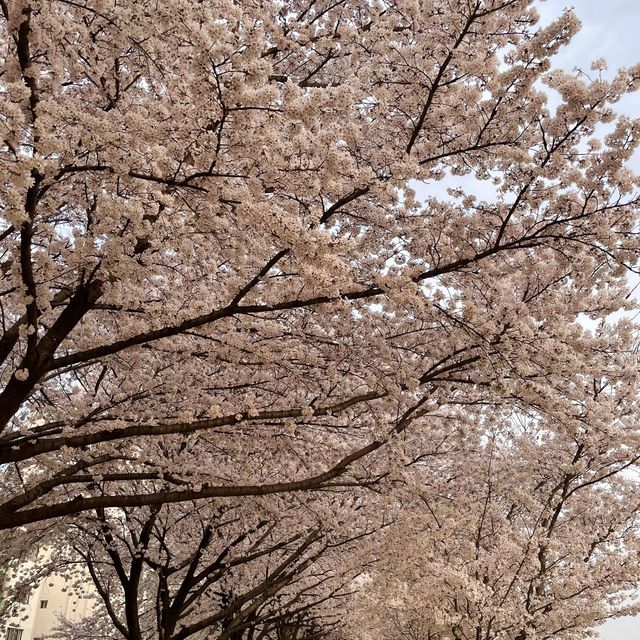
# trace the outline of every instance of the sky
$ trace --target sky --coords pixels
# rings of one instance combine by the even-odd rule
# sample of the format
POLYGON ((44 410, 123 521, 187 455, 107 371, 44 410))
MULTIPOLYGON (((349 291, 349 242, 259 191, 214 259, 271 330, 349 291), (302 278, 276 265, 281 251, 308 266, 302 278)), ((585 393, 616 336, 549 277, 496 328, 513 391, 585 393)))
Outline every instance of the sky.
MULTIPOLYGON (((607 59, 610 73, 620 66, 630 66, 640 61, 640 46, 638 46, 638 32, 640 24, 640 2, 636 0, 576 0, 572 3, 565 0, 547 0, 539 3, 539 10, 545 23, 560 14, 565 7, 573 8, 583 25, 581 30, 572 41, 556 58, 556 64, 568 70, 578 67, 588 71, 593 60, 599 58, 607 59)), ((640 640, 640 617, 611 620, 600 629, 601 640, 640 640)), ((626 97, 616 106, 617 110, 636 117, 640 117, 640 92, 626 97)), ((640 159, 636 158, 634 169, 640 172, 640 159)))
MULTIPOLYGON (((538 9, 545 23, 557 16, 566 8, 573 8, 582 23, 582 28, 569 45, 562 50, 556 57, 557 64, 570 71, 578 66, 588 72, 592 61, 603 57, 609 64, 609 73, 622 66, 628 67, 640 61, 640 47, 638 47, 638 28, 640 24, 640 2, 636 0, 566 0, 540 0, 538 4, 538 9)), ((617 109, 629 115, 640 116, 640 92, 623 98, 617 105, 617 109)))

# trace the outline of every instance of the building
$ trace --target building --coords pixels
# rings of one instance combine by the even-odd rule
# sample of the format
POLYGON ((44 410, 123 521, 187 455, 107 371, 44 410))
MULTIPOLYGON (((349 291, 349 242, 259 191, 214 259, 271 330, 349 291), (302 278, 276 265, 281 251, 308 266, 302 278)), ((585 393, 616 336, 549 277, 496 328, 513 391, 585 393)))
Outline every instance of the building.
MULTIPOLYGON (((8 610, 4 625, 4 634, 0 634, 0 640, 33 640, 48 636, 58 623, 59 615, 72 622, 79 621, 91 614, 95 605, 93 585, 89 579, 83 593, 78 594, 76 590, 70 588, 67 580, 59 575, 52 574, 41 580, 35 589, 16 598, 13 602, 9 601, 1 603, 8 610)), ((32 551, 29 557, 22 559, 19 566, 26 570, 47 559, 51 553, 49 548, 32 551)), ((11 571, 6 576, 5 583, 10 585, 12 581, 11 571)))

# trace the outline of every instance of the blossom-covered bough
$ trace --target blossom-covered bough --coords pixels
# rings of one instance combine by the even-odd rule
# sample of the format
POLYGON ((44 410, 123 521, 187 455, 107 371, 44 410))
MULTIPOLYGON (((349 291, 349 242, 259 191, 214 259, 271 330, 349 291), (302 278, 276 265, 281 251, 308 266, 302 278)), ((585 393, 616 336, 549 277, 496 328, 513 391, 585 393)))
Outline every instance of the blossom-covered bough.
POLYGON ((624 454, 608 434, 591 434, 591 447, 573 438, 554 435, 536 424, 537 437, 532 437, 532 425, 504 422, 463 458, 441 457, 414 469, 413 491, 405 493, 408 502, 394 527, 382 535, 370 559, 369 579, 351 605, 348 637, 368 639, 410 637, 415 640, 479 638, 486 640, 525 640, 533 638, 572 640, 601 637, 592 630, 609 617, 638 613, 637 590, 640 573, 636 557, 640 531, 638 519, 638 479, 624 478, 624 454))
MULTIPOLYGON (((350 592, 348 585, 363 571, 359 561, 350 561, 348 550, 372 532, 365 529, 347 536, 327 535, 320 521, 300 520, 297 505, 280 500, 274 511, 271 504, 261 504, 260 499, 248 499, 239 504, 230 499, 213 504, 202 502, 119 510, 101 510, 93 517, 78 517, 67 531, 68 553, 63 565, 70 580, 86 585, 88 572, 100 604, 82 624, 89 629, 102 628, 102 638, 116 630, 129 640, 154 637, 163 640, 183 640, 202 637, 204 631, 222 640, 240 640, 246 637, 322 638, 338 627, 344 615, 340 612, 350 592)), ((59 629, 62 638, 78 636, 78 625, 59 629)), ((95 630, 88 632, 88 637, 101 637, 95 630)), ((354 523, 353 532, 361 527, 354 523)))
POLYGON ((452 423, 476 434, 487 426, 470 408, 526 415, 591 447, 591 433, 608 431, 632 458, 636 449, 636 359, 632 324, 603 322, 610 313, 631 305, 625 273, 638 265, 636 180, 624 166, 637 146, 638 123, 615 116, 611 105, 639 84, 640 68, 622 70, 611 79, 550 72, 550 58, 579 27, 570 11, 541 29, 532 2, 523 0, 234 2, 226 1, 0 0, 2 40, 0 183, 1 218, 0 463, 3 469, 0 526, 6 529, 108 507, 152 507, 172 502, 363 486, 398 480, 406 462, 433 454, 433 439, 452 423), (445 195, 440 181, 466 175, 494 181, 496 196, 487 202, 460 188, 445 195), (558 107, 548 107, 544 84, 560 95, 558 107), (610 127, 603 141, 593 134, 602 122, 610 127), (596 328, 588 331, 579 318, 589 317, 596 328))

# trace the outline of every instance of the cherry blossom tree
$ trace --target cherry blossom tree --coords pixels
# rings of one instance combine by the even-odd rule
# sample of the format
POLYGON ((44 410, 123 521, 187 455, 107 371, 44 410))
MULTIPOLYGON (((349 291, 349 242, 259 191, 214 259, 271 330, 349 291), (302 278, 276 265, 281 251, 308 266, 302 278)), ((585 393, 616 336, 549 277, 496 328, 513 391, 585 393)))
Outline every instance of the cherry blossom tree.
POLYGON ((608 314, 631 305, 625 275, 638 264, 637 194, 626 162, 637 146, 638 123, 615 115, 612 105, 639 84, 640 67, 622 70, 611 79, 551 71, 551 58, 579 27, 571 11, 542 29, 530 0, 374 0, 231 1, 0 0, 2 40, 1 252, 0 461, 3 467, 0 528, 11 528, 97 509, 143 507, 208 498, 230 498, 370 485, 403 469, 396 442, 412 443, 414 460, 430 449, 420 435, 476 404, 534 414, 562 436, 588 420, 594 430, 616 429, 632 401, 637 378, 633 326, 606 324, 608 314), (622 404, 593 398, 593 372, 628 395, 622 404), (482 201, 473 192, 479 181, 492 179, 496 196, 482 201), (441 182, 467 175, 473 184, 443 194, 441 182), (549 106, 546 91, 558 94, 558 106, 549 106), (604 140, 595 135, 600 124, 609 126, 604 140))
POLYGON ((446 457, 413 468, 413 485, 422 484, 422 490, 408 492, 404 514, 388 532, 368 575, 368 582, 351 606, 353 638, 436 640, 446 639, 511 640, 541 639, 576 640, 599 637, 593 629, 609 617, 637 612, 637 590, 640 580, 637 558, 640 531, 637 475, 627 473, 639 456, 630 454, 627 446, 607 433, 597 433, 588 428, 570 437, 562 437, 541 425, 511 419, 498 425, 474 450, 469 449, 465 460, 446 457))
MULTIPOLYGON (((85 624, 99 634, 101 625, 111 627, 111 634, 131 640, 154 638, 173 640, 210 637, 233 640, 320 638, 330 633, 342 618, 338 614, 353 581, 364 568, 348 560, 349 549, 375 531, 370 519, 357 516, 362 507, 344 508, 349 496, 339 496, 332 510, 351 516, 350 532, 347 536, 324 530, 321 506, 305 502, 305 509, 316 516, 315 525, 300 516, 300 505, 280 502, 275 512, 272 500, 226 501, 153 506, 146 508, 98 510, 97 514, 76 519, 68 535, 67 571, 81 584, 87 580, 87 569, 103 604, 85 624)), ((71 626, 66 637, 74 637, 78 631, 71 626)), ((55 637, 65 637, 63 624, 55 637)))
MULTIPOLYGON (((551 58, 580 27, 572 11, 541 28, 533 0, 164 0, 0 0, 0 274, 0 529, 9 530, 1 555, 14 556, 34 540, 63 530, 94 580, 113 634, 128 638, 312 638, 334 628, 334 598, 358 587, 346 629, 374 638, 510 640, 584 637, 600 619, 625 611, 624 597, 637 583, 638 375, 636 325, 610 314, 634 308, 626 275, 639 271, 638 182, 625 166, 638 145, 638 121, 614 115, 614 104, 640 82, 640 66, 607 75, 601 61, 573 75, 551 69, 551 58)), ((87 620, 85 633, 103 633, 102 621, 87 620)))

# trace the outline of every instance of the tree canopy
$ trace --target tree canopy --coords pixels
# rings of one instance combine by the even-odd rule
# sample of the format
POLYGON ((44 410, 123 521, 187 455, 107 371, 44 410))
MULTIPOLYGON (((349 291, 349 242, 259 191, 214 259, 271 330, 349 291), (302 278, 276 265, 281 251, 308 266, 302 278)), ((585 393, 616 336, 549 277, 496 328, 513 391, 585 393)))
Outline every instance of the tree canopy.
MULTIPOLYGON (((574 75, 552 68, 552 58, 580 27, 572 11, 541 27, 533 0, 137 0, 0 0, 0 127, 0 322, 0 529, 83 526, 99 542, 105 520, 168 523, 187 509, 215 514, 226 504, 244 513, 257 503, 297 512, 321 540, 351 538, 349 509, 356 503, 400 546, 418 549, 454 539, 446 557, 422 559, 435 564, 477 553, 466 622, 483 638, 528 639, 534 633, 578 633, 596 620, 562 618, 570 574, 601 604, 638 578, 617 565, 632 546, 634 469, 639 452, 637 327, 623 312, 635 308, 630 279, 639 270, 638 181, 626 165, 638 146, 639 122, 615 114, 614 103, 640 86, 640 65, 608 75, 600 62, 574 75), (527 559, 515 576, 493 574, 509 553, 527 559), (580 531, 568 556, 553 547, 562 528, 580 531), (508 613, 504 588, 512 577, 518 614, 508 613), (519 623, 498 635, 488 613, 519 623), (578 562, 581 553, 617 570, 589 573, 595 560, 578 562), (404 540, 388 519, 409 519, 404 540)), ((461 567, 455 579, 432 592, 442 620, 453 620, 461 567)), ((428 631, 428 639, 471 638, 469 628, 457 623, 428 631)), ((263 521, 256 514, 220 544, 222 549, 263 521)), ((371 573, 361 580, 382 595, 389 586, 371 573)), ((168 563, 193 553, 186 539, 185 550, 167 550, 168 563)))

